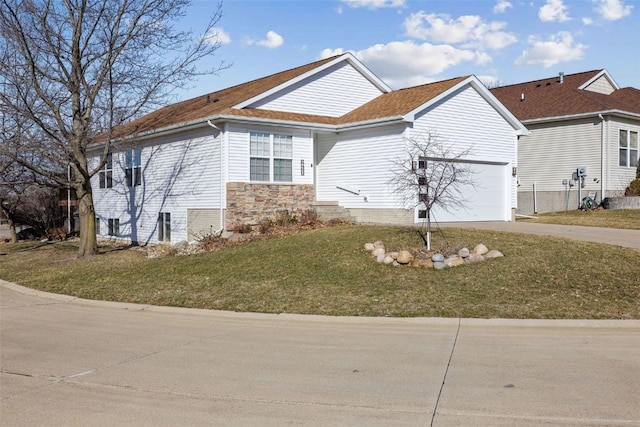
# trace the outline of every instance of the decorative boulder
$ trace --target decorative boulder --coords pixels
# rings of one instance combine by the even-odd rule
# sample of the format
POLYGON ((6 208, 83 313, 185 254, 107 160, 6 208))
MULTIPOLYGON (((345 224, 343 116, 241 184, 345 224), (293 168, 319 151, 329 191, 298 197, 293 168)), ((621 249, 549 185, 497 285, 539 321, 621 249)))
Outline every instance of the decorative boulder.
POLYGON ((384 256, 383 263, 386 264, 392 264, 394 262, 394 258, 390 255, 388 254, 384 256))
POLYGON ((384 260, 386 256, 383 250, 382 252, 377 254, 376 257, 377 262, 381 263, 385 261, 384 260))
POLYGON ((373 256, 377 257, 381 254, 384 255, 385 253, 385 249, 381 247, 378 247, 374 249, 372 253, 373 256))
POLYGON ((381 241, 377 241, 373 243, 374 247, 377 248, 385 248, 385 246, 383 242, 381 241))
POLYGON ((366 243, 364 246, 364 248, 365 250, 370 252, 374 250, 375 248, 374 244, 372 243, 366 243))
POLYGON ((414 258, 410 261, 409 266, 412 267, 417 268, 421 267, 420 259, 414 258))
POLYGON ((448 257, 444 262, 446 266, 450 267, 454 267, 465 264, 465 263, 464 259, 459 256, 453 255, 455 256, 448 257))
POLYGON ((463 258, 467 258, 470 254, 470 251, 467 247, 463 248, 458 251, 458 255, 463 258))
POLYGON ((439 253, 437 253, 432 256, 432 260, 434 263, 439 262, 444 262, 444 255, 439 253))
POLYGON ((483 255, 487 253, 488 252, 488 248, 483 244, 478 244, 474 249, 474 251, 476 254, 483 255))
POLYGON ((403 250, 398 252, 397 261, 401 264, 406 264, 410 263, 413 258, 413 256, 409 251, 403 250))
POLYGON ((474 252, 470 254, 470 256, 465 259, 465 261, 471 263, 475 263, 485 261, 485 258, 481 255, 477 253, 474 252))
POLYGON ((434 264, 432 260, 430 259, 419 259, 419 265, 424 268, 434 268, 434 264))
POLYGON ((445 262, 443 261, 434 261, 433 264, 434 268, 438 270, 444 269, 446 266, 445 262))
POLYGON ((496 250, 492 250, 487 253, 483 256, 487 259, 502 257, 504 256, 500 251, 496 250))

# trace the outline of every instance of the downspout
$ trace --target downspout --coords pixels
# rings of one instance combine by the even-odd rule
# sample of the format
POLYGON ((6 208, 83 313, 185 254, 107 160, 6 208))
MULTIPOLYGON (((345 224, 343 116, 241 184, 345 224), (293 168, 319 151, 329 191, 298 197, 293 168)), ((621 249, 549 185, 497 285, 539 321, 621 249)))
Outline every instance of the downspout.
POLYGON ((605 192, 605 168, 606 164, 605 157, 606 153, 605 146, 605 119, 602 114, 597 114, 601 121, 601 173, 600 182, 601 186, 600 195, 600 204, 606 198, 605 192))
POLYGON ((220 195, 220 220, 220 228, 213 233, 216 235, 224 231, 224 219, 223 196, 223 145, 223 133, 221 129, 217 126, 210 120, 207 120, 207 124, 218 132, 218 135, 220 135, 220 158, 219 177, 220 189, 219 187, 220 195))

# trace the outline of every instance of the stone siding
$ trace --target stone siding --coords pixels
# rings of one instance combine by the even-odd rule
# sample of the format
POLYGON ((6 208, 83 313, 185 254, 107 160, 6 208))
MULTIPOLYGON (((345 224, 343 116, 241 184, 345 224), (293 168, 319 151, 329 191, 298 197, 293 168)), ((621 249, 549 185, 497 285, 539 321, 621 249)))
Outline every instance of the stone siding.
POLYGON ((314 185, 266 184, 255 184, 239 182, 231 182, 226 184, 227 198, 227 208, 225 218, 225 228, 231 232, 236 225, 242 224, 255 225, 263 218, 274 218, 277 211, 284 210, 297 214, 311 208, 314 200, 314 185))

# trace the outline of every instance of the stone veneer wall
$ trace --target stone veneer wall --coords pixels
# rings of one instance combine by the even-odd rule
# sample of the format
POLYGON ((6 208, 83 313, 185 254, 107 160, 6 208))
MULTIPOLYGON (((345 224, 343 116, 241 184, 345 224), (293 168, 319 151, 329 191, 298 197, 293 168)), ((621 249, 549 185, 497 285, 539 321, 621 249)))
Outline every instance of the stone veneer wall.
POLYGON ((603 205, 605 209, 609 209, 613 210, 620 209, 640 209, 640 196, 634 196, 630 197, 608 197, 603 200, 603 205))
POLYGON ((235 225, 242 224, 256 225, 262 218, 275 217, 277 211, 286 209, 293 213, 298 213, 312 208, 314 197, 314 185, 268 184, 256 184, 240 182, 231 182, 226 184, 227 200, 227 208, 225 218, 225 228, 231 231, 235 225))

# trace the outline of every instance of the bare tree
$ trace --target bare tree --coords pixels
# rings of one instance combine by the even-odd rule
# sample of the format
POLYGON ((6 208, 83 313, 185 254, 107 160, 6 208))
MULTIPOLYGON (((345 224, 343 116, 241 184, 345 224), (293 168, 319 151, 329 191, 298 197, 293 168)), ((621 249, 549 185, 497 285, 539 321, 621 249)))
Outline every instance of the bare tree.
POLYGON ((464 191, 474 187, 474 174, 470 163, 464 161, 470 155, 470 148, 464 149, 457 149, 454 144, 444 141, 434 132, 427 132, 426 134, 406 139, 406 152, 403 158, 396 160, 391 183, 405 207, 416 208, 423 212, 426 223, 426 231, 419 231, 427 249, 431 251, 431 212, 434 207, 439 207, 447 211, 463 208, 467 199, 464 191))
POLYGON ((61 186, 74 188, 78 198, 80 225, 79 257, 90 256, 97 252, 94 206, 91 179, 104 165, 120 125, 166 102, 173 89, 182 87, 197 75, 216 72, 227 66, 222 61, 216 68, 200 71, 194 66, 200 59, 213 55, 220 45, 214 28, 221 17, 221 2, 213 6, 211 18, 201 34, 179 31, 173 25, 190 4, 190 0, 0 0, 0 106, 3 115, 20 118, 16 131, 2 140, 12 142, 3 145, 4 153, 38 174, 56 182, 61 186), (102 148, 102 161, 90 165, 86 152, 92 146, 102 148))

